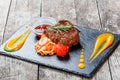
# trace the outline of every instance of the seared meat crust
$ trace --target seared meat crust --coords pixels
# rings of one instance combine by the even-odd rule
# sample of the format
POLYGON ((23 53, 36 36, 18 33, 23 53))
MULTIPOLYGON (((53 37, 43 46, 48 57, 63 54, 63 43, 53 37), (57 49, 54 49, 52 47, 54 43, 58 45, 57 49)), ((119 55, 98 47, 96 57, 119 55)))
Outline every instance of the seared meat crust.
POLYGON ((74 27, 72 23, 67 20, 63 20, 59 21, 56 25, 57 26, 63 25, 64 26, 69 26, 67 25, 73 26, 67 31, 62 31, 54 30, 46 29, 44 32, 45 35, 49 38, 55 43, 61 42, 61 43, 70 47, 73 45, 77 44, 79 41, 79 31, 74 27))

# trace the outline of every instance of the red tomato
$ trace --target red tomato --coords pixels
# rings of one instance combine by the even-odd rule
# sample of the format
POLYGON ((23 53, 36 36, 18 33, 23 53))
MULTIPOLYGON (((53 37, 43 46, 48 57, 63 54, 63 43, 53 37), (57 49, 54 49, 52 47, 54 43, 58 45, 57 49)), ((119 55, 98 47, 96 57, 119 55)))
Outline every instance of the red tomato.
POLYGON ((58 56, 63 57, 67 55, 69 48, 68 46, 64 45, 59 42, 59 43, 55 45, 55 52, 57 55, 58 56))
POLYGON ((51 25, 45 24, 41 25, 40 25, 34 28, 37 30, 40 29, 40 30, 44 29, 44 30, 49 26, 51 25))

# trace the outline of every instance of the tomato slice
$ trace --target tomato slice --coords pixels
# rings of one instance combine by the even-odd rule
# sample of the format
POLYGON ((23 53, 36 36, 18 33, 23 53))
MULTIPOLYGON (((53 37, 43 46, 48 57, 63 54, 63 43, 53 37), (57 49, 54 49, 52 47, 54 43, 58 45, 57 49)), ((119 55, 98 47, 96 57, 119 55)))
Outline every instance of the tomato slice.
POLYGON ((55 45, 55 52, 57 55, 58 56, 63 57, 67 55, 68 53, 69 47, 60 43, 59 41, 58 44, 55 45))

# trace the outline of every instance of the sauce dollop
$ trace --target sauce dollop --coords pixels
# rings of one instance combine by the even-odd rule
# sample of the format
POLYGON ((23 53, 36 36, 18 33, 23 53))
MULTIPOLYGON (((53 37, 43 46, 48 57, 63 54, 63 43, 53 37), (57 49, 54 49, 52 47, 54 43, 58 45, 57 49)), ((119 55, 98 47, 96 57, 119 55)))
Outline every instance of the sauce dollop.
POLYGON ((80 63, 78 66, 78 68, 83 69, 85 68, 85 64, 84 63, 80 63))
POLYGON ((81 53, 79 62, 81 63, 78 64, 78 68, 83 69, 85 68, 85 61, 84 57, 85 59, 84 52, 84 47, 83 45, 82 52, 81 53))
POLYGON ((51 26, 47 24, 42 24, 44 25, 39 25, 34 28, 34 31, 37 36, 41 37, 41 36, 45 30, 46 30, 48 26, 51 26))
POLYGON ((44 29, 44 30, 49 26, 51 25, 45 24, 42 25, 37 25, 39 26, 35 27, 36 30, 40 29, 40 30, 44 29))

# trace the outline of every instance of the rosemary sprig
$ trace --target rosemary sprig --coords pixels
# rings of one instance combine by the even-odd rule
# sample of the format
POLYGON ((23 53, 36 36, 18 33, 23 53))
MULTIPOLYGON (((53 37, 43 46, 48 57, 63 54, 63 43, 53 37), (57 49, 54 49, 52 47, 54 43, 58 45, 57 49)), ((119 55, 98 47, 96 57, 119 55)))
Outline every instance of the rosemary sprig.
POLYGON ((61 25, 59 26, 49 26, 48 29, 61 31, 67 31, 73 26, 65 26, 61 25))

